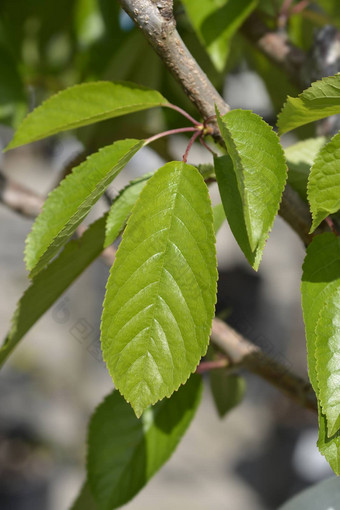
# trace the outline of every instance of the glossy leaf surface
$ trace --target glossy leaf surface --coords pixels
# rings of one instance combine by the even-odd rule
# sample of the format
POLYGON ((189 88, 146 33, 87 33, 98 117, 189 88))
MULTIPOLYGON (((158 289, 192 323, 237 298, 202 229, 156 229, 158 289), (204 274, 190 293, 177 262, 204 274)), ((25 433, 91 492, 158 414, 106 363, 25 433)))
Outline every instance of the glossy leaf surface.
POLYGON ((102 320, 102 347, 105 360, 115 385, 134 409, 138 417, 151 404, 171 394, 189 378, 207 349, 216 296, 216 282, 217 278, 212 209, 206 184, 196 168, 181 162, 171 162, 160 168, 146 184, 129 219, 108 281, 102 320))
POLYGON ((37 274, 53 257, 67 241, 111 182, 143 144, 143 141, 133 140, 127 140, 117 141, 112 145, 105 147, 88 157, 86 161, 75 168, 48 197, 44 204, 41 214, 38 216, 26 241, 25 258, 27 269, 31 271, 31 276, 37 274))
POLYGON ((328 435, 332 437, 340 428, 340 357, 340 288, 338 286, 326 300, 324 305, 319 314, 319 319, 316 328, 316 346, 315 350, 319 397, 323 412, 326 416, 327 422, 328 435))
POLYGON ((169 458, 174 451, 183 435, 192 421, 201 398, 202 388, 201 377, 195 374, 176 392, 169 399, 165 399, 145 411, 139 421, 131 408, 117 390, 108 396, 95 412, 90 423, 88 441, 88 456, 87 460, 88 482, 100 510, 111 510, 119 507, 134 497, 139 491, 169 458))
POLYGON ((77 128, 97 122, 161 105, 167 104, 166 100, 159 92, 126 82, 93 82, 74 86, 62 91, 48 99, 27 116, 19 126, 12 141, 8 146, 7 150, 68 130, 77 128))
POLYGON ((312 233, 328 215, 337 212, 340 208, 340 132, 320 150, 311 169, 308 184, 308 198, 313 218, 311 231, 312 233))
POLYGON ((228 221, 235 237, 242 250, 254 269, 258 269, 266 241, 278 210, 287 177, 286 165, 283 151, 277 136, 270 127, 258 116, 249 111, 239 110, 233 110, 222 117, 218 116, 218 123, 230 157, 222 157, 217 160, 216 175, 222 200, 228 221))
POLYGON ((323 118, 340 113, 340 73, 334 76, 323 78, 322 80, 314 82, 310 87, 302 92, 298 97, 294 98, 288 96, 287 101, 284 105, 282 110, 279 115, 277 124, 279 129, 279 133, 282 134, 298 127, 323 118))

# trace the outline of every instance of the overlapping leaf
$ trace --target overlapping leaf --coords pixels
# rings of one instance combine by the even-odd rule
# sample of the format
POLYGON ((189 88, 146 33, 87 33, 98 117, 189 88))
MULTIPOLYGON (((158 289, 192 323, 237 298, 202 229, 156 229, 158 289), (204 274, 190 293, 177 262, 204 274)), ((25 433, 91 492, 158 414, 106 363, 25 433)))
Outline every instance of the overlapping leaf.
POLYGON ((218 414, 222 418, 242 401, 245 393, 246 386, 244 378, 236 374, 231 374, 225 369, 218 369, 210 371, 210 384, 212 393, 218 414))
POLYGON ((89 429, 87 470, 88 474, 88 483, 93 496, 101 510, 112 510, 121 506, 134 497, 155 473, 169 458, 176 448, 183 435, 192 421, 201 398, 202 388, 201 377, 194 374, 170 399, 166 399, 145 411, 139 421, 131 408, 117 391, 108 396, 97 409, 92 418, 89 429))
POLYGON ((182 0, 192 24, 201 42, 206 49, 212 60, 217 70, 223 71, 229 51, 231 38, 249 15, 255 8, 258 2, 257 0, 240 0, 236 1, 230 0, 193 0, 182 0))
POLYGON ((318 153, 326 141, 326 137, 318 137, 304 140, 296 143, 286 148, 284 152, 288 165, 288 182, 296 192, 297 191, 302 199, 307 202, 307 184, 310 170, 318 153))
POLYGON ((133 181, 121 191, 118 197, 114 201, 108 214, 106 229, 105 247, 109 246, 117 237, 124 226, 129 215, 141 191, 152 174, 150 173, 133 181))
POLYGON ((143 141, 130 139, 117 142, 101 149, 76 168, 62 181, 58 188, 50 193, 44 205, 41 213, 37 218, 27 239, 25 254, 26 265, 32 276, 38 273, 52 258, 67 241, 95 203, 100 197, 108 186, 129 160, 143 146, 143 141))
POLYGON ((294 98, 288 96, 287 101, 284 106, 278 117, 278 126, 280 134, 285 133, 300 126, 319 120, 332 115, 340 113, 340 73, 332 77, 326 77, 319 81, 315 82, 307 89, 302 92, 298 97, 294 98))
POLYGON ((146 184, 128 222, 108 281, 102 320, 102 347, 105 360, 116 387, 131 404, 138 416, 151 404, 171 394, 186 381, 206 352, 214 310, 217 277, 212 212, 207 188, 196 168, 181 162, 171 162, 162 167, 146 184))
POLYGON ((91 225, 85 232, 79 240, 70 241, 65 248, 60 254, 51 264, 35 277, 30 286, 25 292, 18 304, 12 322, 12 327, 10 332, 3 345, 0 349, 0 366, 7 358, 21 339, 27 332, 61 295, 67 288, 88 266, 101 252, 104 244, 106 215, 91 225))
POLYGON ((167 104, 166 100, 159 92, 126 82, 94 82, 74 86, 62 91, 48 99, 26 117, 17 130, 13 139, 8 146, 6 150, 53 135, 60 132, 81 127, 100 121, 158 106, 167 104))
MULTIPOLYGON (((325 366, 317 366, 317 354, 316 347, 317 343, 316 330, 317 325, 327 301, 340 286, 340 239, 330 233, 324 233, 314 238, 308 248, 304 264, 301 288, 303 313, 306 333, 309 378, 318 398, 320 398, 318 375, 321 371, 326 370, 325 366)), ((326 457, 335 473, 340 474, 340 442, 339 431, 332 435, 328 432, 327 418, 319 406, 319 436, 318 445, 321 453, 326 457)))
POLYGON ((319 394, 322 410, 326 417, 329 437, 333 435, 340 429, 340 323, 340 285, 331 294, 326 300, 324 306, 320 311, 315 333, 316 333, 316 346, 315 350, 317 375, 319 394))
POLYGON ((337 212, 340 208, 340 132, 320 150, 311 169, 308 184, 308 199, 310 204, 313 220, 311 231, 312 233, 324 219, 330 214, 337 212))
POLYGON ((258 269, 265 243, 277 213, 287 177, 287 173, 283 150, 276 135, 269 126, 258 116, 249 111, 239 110, 233 110, 222 117, 218 116, 218 121, 221 133, 228 149, 229 156, 224 156, 215 160, 215 170, 223 205, 232 231, 239 245, 254 269, 258 269))

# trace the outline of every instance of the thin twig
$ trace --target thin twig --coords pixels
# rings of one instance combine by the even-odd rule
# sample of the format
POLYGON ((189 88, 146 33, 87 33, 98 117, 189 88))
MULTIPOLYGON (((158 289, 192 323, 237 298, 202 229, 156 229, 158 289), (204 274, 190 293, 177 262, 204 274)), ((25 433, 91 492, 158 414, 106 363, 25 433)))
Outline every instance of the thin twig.
POLYGON ((149 138, 145 140, 144 145, 147 145, 163 137, 188 132, 193 132, 195 131, 199 133, 201 132, 201 128, 198 132, 198 127, 185 127, 183 128, 178 128, 162 132, 152 136, 149 138))
POLYGON ((182 159, 183 159, 183 162, 186 163, 191 148, 196 139, 200 136, 201 136, 201 132, 200 131, 196 131, 190 139, 187 147, 182 159))
POLYGON ((215 318, 213 322, 211 337, 212 342, 225 354, 229 360, 231 365, 236 365, 244 367, 248 369, 273 385, 303 407, 317 412, 316 398, 313 389, 309 383, 292 372, 285 366, 266 354, 258 347, 247 340, 221 320, 215 318))
POLYGON ((184 110, 176 105, 175 105, 171 103, 167 103, 167 104, 163 105, 174 110, 178 112, 189 120, 195 125, 197 126, 201 125, 201 123, 195 119, 189 114, 184 110))

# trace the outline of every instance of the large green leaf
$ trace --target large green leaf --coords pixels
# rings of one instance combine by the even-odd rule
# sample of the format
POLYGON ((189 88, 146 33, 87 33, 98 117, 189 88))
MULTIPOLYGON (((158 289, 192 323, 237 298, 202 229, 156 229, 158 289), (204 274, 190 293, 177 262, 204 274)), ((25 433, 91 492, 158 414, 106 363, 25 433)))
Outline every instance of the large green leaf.
POLYGON ((140 417, 145 408, 166 396, 170 396, 193 372, 207 349, 216 296, 216 283, 217 275, 212 212, 207 187, 196 168, 181 162, 171 162, 159 169, 144 187, 128 222, 108 281, 102 320, 102 347, 105 361, 116 386, 140 417))
POLYGON ((117 237, 123 228, 130 213, 141 191, 152 174, 150 173, 133 181, 123 189, 113 203, 110 209, 107 220, 106 229, 105 247, 109 246, 117 237))
POLYGON ((340 208, 340 132, 320 150, 311 169, 308 184, 308 199, 310 204, 313 220, 311 231, 312 233, 329 214, 336 213, 340 208))
MULTIPOLYGON (((303 315, 305 324, 307 347, 307 354, 309 378, 318 398, 320 397, 317 368, 316 353, 316 329, 320 314, 324 307, 327 301, 340 284, 340 239, 335 236, 331 233, 324 233, 314 238, 312 242, 308 247, 306 257, 304 262, 301 288, 303 315)), ((318 446, 321 452, 326 458, 335 472, 340 475, 340 438, 338 432, 329 438, 327 420, 319 405, 318 413, 319 417, 319 433, 318 446)))
POLYGON ((300 126, 319 120, 332 115, 340 113, 340 73, 334 76, 323 78, 322 80, 315 82, 307 89, 302 92, 299 96, 295 98, 288 96, 287 101, 284 105, 278 117, 278 126, 280 134, 285 133, 300 126))
POLYGON ((234 34, 244 21, 255 8, 259 0, 199 0, 182 0, 188 14, 190 20, 201 42, 206 49, 217 70, 223 71, 230 48, 230 40, 234 34))
POLYGON ((27 239, 25 251, 25 258, 27 269, 31 271, 31 276, 37 274, 52 258, 67 241, 108 186, 125 165, 142 146, 144 141, 130 139, 117 142, 101 149, 96 153, 91 155, 87 160, 74 169, 48 197, 41 213, 37 218, 27 239))
POLYGON ((139 421, 136 417, 131 408, 117 391, 108 396, 96 411, 91 420, 88 441, 89 446, 87 463, 88 481, 93 495, 101 510, 111 510, 119 507, 134 497, 155 473, 169 458, 174 451, 183 435, 192 421, 201 398, 202 388, 201 377, 194 374, 170 399, 166 399, 145 411, 139 421))
POLYGON ((53 135, 60 132, 88 125, 99 121, 158 106, 167 104, 166 100, 159 92, 126 82, 94 82, 73 86, 51 97, 26 117, 17 130, 13 139, 8 146, 6 150, 53 135))
POLYGON ((326 300, 324 305, 319 314, 319 319, 316 328, 316 346, 315 351, 317 375, 319 394, 322 410, 326 417, 327 421, 328 435, 331 436, 335 434, 340 427, 340 387, 339 383, 340 375, 340 366, 339 362, 340 356, 340 287, 337 287, 326 300))
POLYGON ((309 377, 314 390, 318 397, 318 383, 316 373, 316 359, 315 355, 316 341, 316 336, 315 331, 319 317, 320 312, 323 308, 327 300, 340 284, 340 239, 335 236, 331 233, 325 233, 315 237, 308 247, 303 267, 302 284, 301 282, 302 305, 306 334, 309 377))
POLYGON ((242 250, 254 269, 258 269, 264 246, 278 210, 287 177, 286 165, 283 151, 277 136, 268 124, 258 116, 249 111, 239 110, 234 110, 221 117, 217 114, 218 122, 222 136, 226 144, 230 158, 224 157, 217 159, 215 163, 216 175, 222 200, 228 221, 235 237, 242 250))
POLYGON ((12 327, 3 345, 0 350, 0 366, 5 361, 19 341, 36 322, 42 316, 67 288, 89 265, 101 252, 103 249, 105 234, 105 227, 106 215, 91 225, 85 232, 80 239, 69 242, 62 252, 51 264, 35 277, 30 286, 25 292, 19 302, 12 320, 12 327))
POLYGON ((285 155, 288 165, 288 182, 296 192, 297 191, 302 199, 307 202, 307 184, 311 166, 312 166, 318 153, 326 141, 326 137, 318 137, 304 140, 296 143, 284 149, 285 155))

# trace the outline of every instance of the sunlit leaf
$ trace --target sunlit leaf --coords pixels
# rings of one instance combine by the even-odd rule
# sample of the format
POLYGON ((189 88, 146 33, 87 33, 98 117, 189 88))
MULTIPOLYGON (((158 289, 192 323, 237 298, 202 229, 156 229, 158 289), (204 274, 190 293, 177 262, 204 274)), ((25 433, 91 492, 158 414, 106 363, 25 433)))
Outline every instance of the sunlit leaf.
POLYGON ((101 510, 112 510, 119 507, 132 499, 169 458, 176 448, 183 435, 192 421, 201 398, 202 388, 201 377, 194 374, 170 399, 166 399, 147 409, 139 421, 131 408, 117 391, 108 396, 97 409, 92 418, 89 429, 87 466, 88 474, 88 482, 93 495, 101 510))
POLYGON ((193 372, 207 349, 216 296, 216 281, 217 277, 212 212, 207 186, 195 167, 179 162, 171 162, 159 169, 145 186, 129 219, 108 281, 102 320, 102 346, 104 357, 115 385, 140 417, 145 408, 166 396, 170 396, 193 372))
POLYGON ((279 129, 280 135, 300 126, 319 120, 332 115, 340 113, 340 73, 334 76, 323 78, 322 80, 315 82, 307 89, 302 92, 298 97, 294 98, 288 96, 287 101, 284 105, 279 115, 277 124, 279 129))
POLYGON ((230 155, 215 159, 215 165, 216 175, 222 201, 230 227, 239 245, 254 269, 258 269, 264 247, 280 205, 281 198, 287 177, 287 173, 283 150, 276 135, 270 126, 258 116, 249 111, 239 110, 233 110, 222 117, 218 116, 218 121, 221 133, 230 155))
POLYGON ((150 108, 167 104, 166 100, 159 92, 126 82, 94 82, 74 86, 62 91, 48 99, 27 116, 20 125, 6 150, 50 136, 60 132, 85 126, 93 123, 150 108))
POLYGON ((336 213, 340 208, 340 132, 321 149, 311 169, 308 184, 308 199, 310 204, 313 220, 311 231, 312 233, 329 214, 336 213))
POLYGON ((143 141, 131 140, 119 141, 102 149, 88 157, 86 161, 74 168, 72 173, 67 176, 55 190, 50 193, 44 205, 41 213, 37 218, 27 239, 25 251, 25 260, 27 269, 31 271, 31 276, 37 274, 53 257, 67 241, 86 216, 94 204, 100 197, 108 186, 125 165, 143 145, 143 141))

